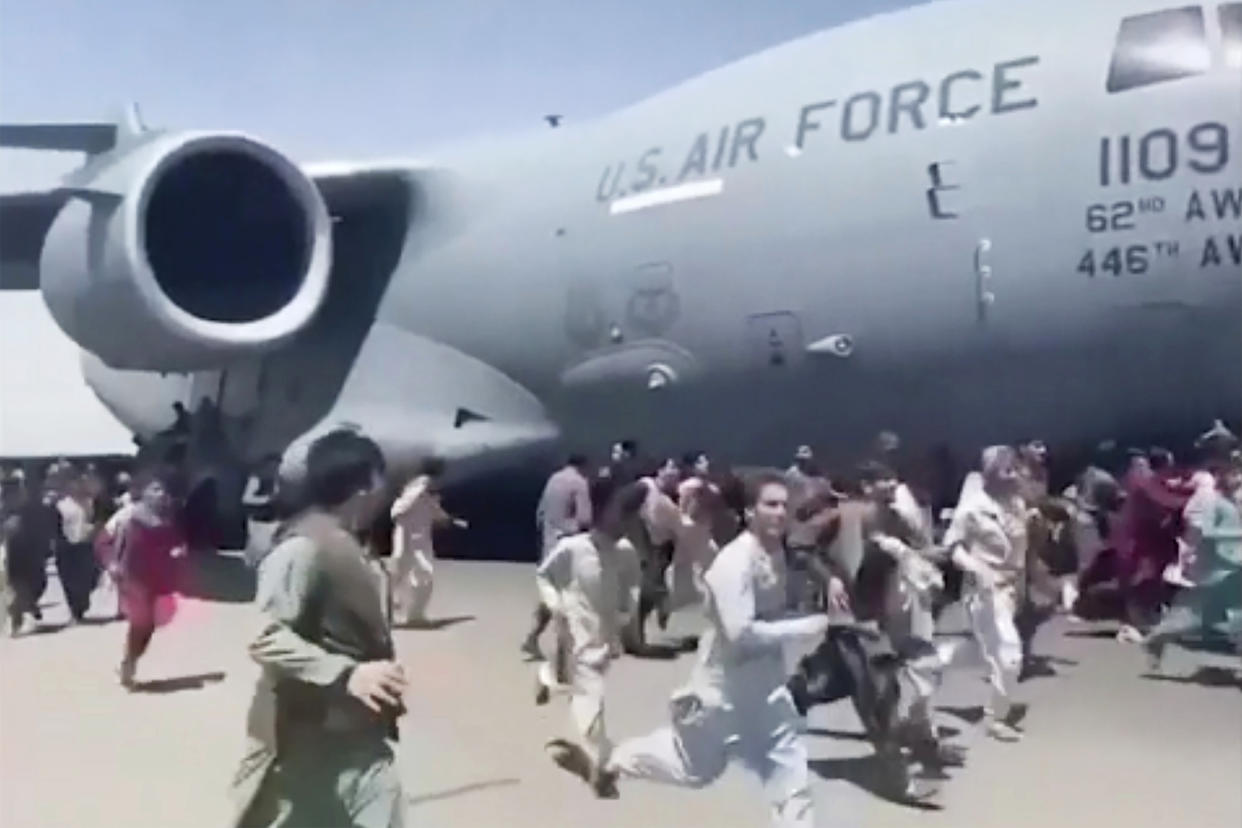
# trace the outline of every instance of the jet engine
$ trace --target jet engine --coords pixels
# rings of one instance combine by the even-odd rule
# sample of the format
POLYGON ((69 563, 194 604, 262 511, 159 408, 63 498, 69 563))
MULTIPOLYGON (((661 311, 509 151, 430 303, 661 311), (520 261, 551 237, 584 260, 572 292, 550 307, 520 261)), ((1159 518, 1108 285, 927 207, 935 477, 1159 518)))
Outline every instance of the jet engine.
POLYGON ((40 282, 44 299, 57 323, 80 345, 118 369, 180 372, 208 368, 275 347, 299 332, 312 320, 326 293, 331 261, 331 221, 318 188, 286 157, 254 139, 233 133, 153 132, 95 157, 65 180, 61 191, 67 198, 45 238, 40 259, 40 282))

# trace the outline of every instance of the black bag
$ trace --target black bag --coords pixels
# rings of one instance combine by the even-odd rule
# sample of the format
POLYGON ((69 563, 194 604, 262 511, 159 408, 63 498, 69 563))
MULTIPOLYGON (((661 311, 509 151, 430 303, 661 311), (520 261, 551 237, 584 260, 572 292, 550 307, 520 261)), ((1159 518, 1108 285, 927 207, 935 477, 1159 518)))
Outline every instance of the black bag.
POLYGON ((895 737, 900 689, 897 676, 900 659, 886 636, 870 629, 852 626, 835 626, 830 628, 823 641, 815 651, 802 659, 788 685, 799 712, 804 715, 811 707, 850 697, 870 739, 878 751, 883 752, 895 737))

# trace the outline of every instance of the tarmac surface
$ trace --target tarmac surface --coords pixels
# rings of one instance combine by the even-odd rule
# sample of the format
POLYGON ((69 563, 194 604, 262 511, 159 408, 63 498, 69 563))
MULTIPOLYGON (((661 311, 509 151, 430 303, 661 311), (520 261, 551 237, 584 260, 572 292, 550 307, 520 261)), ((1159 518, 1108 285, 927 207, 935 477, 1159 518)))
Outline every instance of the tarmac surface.
MULTIPOLYGON (((1030 704, 1022 743, 1002 744, 983 737, 978 722, 986 690, 978 671, 952 672, 938 699, 937 722, 969 749, 968 765, 944 782, 938 810, 915 810, 877 797, 871 749, 848 701, 815 709, 806 722, 818 826, 1069 828, 1076 826, 1235 828, 1242 824, 1242 707, 1234 658, 1170 648, 1161 677, 1149 677, 1139 649, 1113 641, 1110 629, 1055 621, 1041 632, 1037 647, 1059 674, 1023 682, 1019 696, 1030 704)), ((139 691, 123 691, 115 676, 125 625, 93 622, 69 628, 54 578, 44 599, 45 632, 0 640, 0 823, 3 828, 193 828, 228 824, 228 784, 243 747, 245 714, 257 670, 244 651, 257 623, 246 572, 235 559, 222 559, 199 578, 196 598, 182 598, 172 624, 160 630, 139 669, 139 691)), ((763 826, 768 819, 759 782, 736 766, 705 790, 684 791, 623 779, 619 801, 596 801, 581 783, 555 767, 542 749, 547 739, 573 735, 566 699, 557 698, 541 709, 533 704, 534 667, 517 652, 535 600, 530 564, 441 561, 432 606, 438 629, 396 631, 397 652, 412 680, 398 753, 413 826, 656 828, 763 826)), ((672 661, 619 660, 608 677, 607 724, 613 738, 642 734, 664 722, 668 693, 688 676, 692 655, 672 661)), ((700 623, 694 610, 675 616, 669 632, 692 632, 700 623)), ((95 614, 111 610, 96 594, 95 614)), ((961 628, 949 618, 948 635, 961 628)))

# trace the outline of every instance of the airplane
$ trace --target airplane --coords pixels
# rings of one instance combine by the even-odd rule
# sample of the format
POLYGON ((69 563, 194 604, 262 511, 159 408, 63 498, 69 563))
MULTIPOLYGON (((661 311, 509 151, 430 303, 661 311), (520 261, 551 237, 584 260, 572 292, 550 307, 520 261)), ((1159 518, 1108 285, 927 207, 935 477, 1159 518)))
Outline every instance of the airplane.
POLYGON ((969 458, 983 444, 1036 436, 1053 445, 1201 427, 1242 409, 1242 3, 1116 0, 1003 3, 951 0, 867 18, 761 51, 594 121, 473 142, 417 159, 296 164, 271 145, 241 132, 148 129, 133 108, 113 123, 3 125, 0 145, 85 151, 87 161, 50 191, 3 198, 0 221, 21 221, 28 240, 4 253, 5 266, 37 267, 39 289, 56 322, 83 350, 83 376, 110 411, 140 437, 167 427, 173 400, 216 402, 234 455, 248 464, 278 453, 292 470, 311 439, 344 423, 378 441, 396 478, 437 454, 464 480, 535 462, 561 446, 598 447, 631 436, 651 453, 696 448, 740 462, 769 462, 811 442, 827 457, 855 452, 882 427, 897 431, 907 446, 944 446, 969 458))

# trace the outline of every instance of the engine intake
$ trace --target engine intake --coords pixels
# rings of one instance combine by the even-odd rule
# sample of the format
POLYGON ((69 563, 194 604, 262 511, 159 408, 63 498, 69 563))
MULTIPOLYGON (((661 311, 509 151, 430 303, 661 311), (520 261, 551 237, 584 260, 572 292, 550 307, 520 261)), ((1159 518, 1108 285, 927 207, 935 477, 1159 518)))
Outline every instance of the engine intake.
POLYGON ((163 133, 95 159, 66 184, 72 197, 47 233, 40 261, 40 282, 47 305, 60 326, 82 346, 114 368, 190 372, 278 346, 306 326, 316 314, 326 292, 331 256, 331 224, 324 202, 314 184, 288 159, 265 145, 242 135, 210 133, 163 133))

